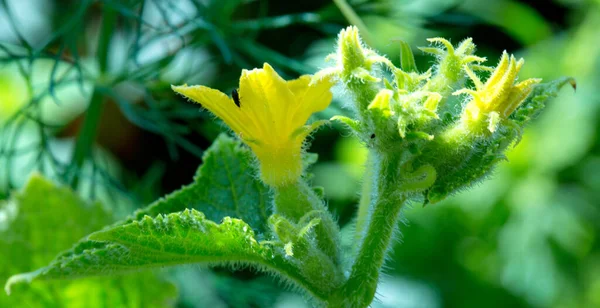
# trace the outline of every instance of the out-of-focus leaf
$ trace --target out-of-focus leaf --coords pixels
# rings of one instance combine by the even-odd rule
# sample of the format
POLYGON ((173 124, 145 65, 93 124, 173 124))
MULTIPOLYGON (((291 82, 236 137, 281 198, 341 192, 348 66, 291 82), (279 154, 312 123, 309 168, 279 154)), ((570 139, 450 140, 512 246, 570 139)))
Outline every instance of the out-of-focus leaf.
POLYGON ((516 1, 509 0, 489 1, 468 0, 461 3, 460 10, 464 11, 483 20, 487 23, 501 27, 512 36, 516 39, 525 44, 533 44, 549 37, 552 33, 549 23, 535 10, 526 4, 516 1))
MULTIPOLYGON (((0 205, 0 254, 3 261, 0 265, 0 278, 5 279, 12 274, 34 269, 47 264, 57 253, 68 248, 84 235, 101 228, 112 221, 112 216, 98 203, 88 203, 83 201, 69 189, 57 187, 40 176, 34 175, 22 191, 0 205)), ((14 289, 10 296, 0 294, 0 307, 36 307, 42 305, 53 307, 164 307, 174 298, 174 289, 172 285, 159 278, 154 273, 141 273, 133 275, 113 278, 98 278, 73 281, 37 282, 29 286, 22 285, 14 289)))

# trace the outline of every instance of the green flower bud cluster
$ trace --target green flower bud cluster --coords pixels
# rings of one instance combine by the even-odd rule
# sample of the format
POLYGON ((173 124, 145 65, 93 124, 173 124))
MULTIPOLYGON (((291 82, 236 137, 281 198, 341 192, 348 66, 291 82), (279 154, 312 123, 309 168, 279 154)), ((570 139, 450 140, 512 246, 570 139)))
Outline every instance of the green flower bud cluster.
POLYGON ((517 59, 505 52, 495 68, 484 66, 486 59, 475 55, 475 45, 469 37, 455 47, 447 39, 433 38, 427 40, 434 45, 419 49, 436 57, 436 64, 421 74, 417 69, 411 49, 402 44, 402 68, 396 67, 390 60, 364 45, 355 27, 349 27, 340 33, 336 52, 327 58, 334 60, 335 65, 316 74, 314 79, 337 78, 352 95, 355 103, 352 107, 355 114, 353 118, 338 116, 332 118, 346 124, 372 151, 375 156, 396 162, 399 166, 394 175, 386 175, 396 178, 399 191, 422 194, 426 202, 434 203, 484 177, 499 161, 503 160, 506 149, 517 141, 525 124, 542 108, 550 90, 556 91, 567 82, 574 82, 570 79, 563 79, 553 83, 540 85, 540 78, 516 82, 518 73, 524 63, 523 59, 517 59), (492 72, 484 83, 476 71, 492 72), (459 108, 446 103, 451 100, 464 100, 459 108), (470 78, 474 88, 465 86, 470 78), (383 74, 385 69, 392 74, 383 74))

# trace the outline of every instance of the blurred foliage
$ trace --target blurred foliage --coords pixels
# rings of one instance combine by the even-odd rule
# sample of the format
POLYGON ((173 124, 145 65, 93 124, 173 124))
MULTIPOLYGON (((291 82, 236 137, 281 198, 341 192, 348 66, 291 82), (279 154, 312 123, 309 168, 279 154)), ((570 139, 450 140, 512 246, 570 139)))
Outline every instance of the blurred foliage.
MULTIPOLYGON (((91 232, 99 229, 113 221, 113 217, 98 203, 86 203, 68 189, 58 187, 38 175, 34 175, 28 182, 22 192, 15 195, 10 199, 0 203, 0 253, 3 259, 0 274, 5 277, 46 264, 58 253, 71 246, 74 242, 91 232)), ((152 273, 141 273, 122 277, 83 279, 66 282, 34 283, 30 286, 21 286, 9 296, 0 293, 0 305, 4 307, 116 307, 120 306, 133 307, 165 307, 174 301, 175 290, 174 286, 152 273)))
MULTIPOLYGON (((390 276, 381 283, 379 307, 479 307, 483 306, 554 307, 600 307, 600 118, 600 98, 595 91, 600 81, 600 0, 516 1, 438 0, 268 1, 82 0, 46 0, 16 1, 4 0, 0 2, 0 198, 8 198, 10 191, 22 187, 31 172, 37 171, 58 182, 72 185, 83 198, 100 200, 117 219, 192 180, 202 154, 223 129, 196 107, 172 95, 170 84, 203 84, 229 92, 235 87, 241 68, 255 68, 268 61, 283 75, 292 77, 324 67, 323 58, 331 51, 336 33, 350 22, 362 27, 367 42, 399 64, 399 38, 412 46, 425 45, 424 37, 443 36, 457 41, 472 36, 481 53, 494 62, 505 48, 527 59, 520 78, 541 77, 547 81, 566 74, 577 79, 577 94, 566 89, 525 133, 524 138, 493 177, 476 187, 438 205, 423 207, 417 204, 404 212, 406 225, 388 263, 390 276)), ((251 272, 223 270, 206 271, 185 267, 169 272, 179 287, 179 307, 288 307, 304 305, 302 299, 283 291, 268 278, 251 272)), ((320 160, 311 170, 316 184, 323 186, 331 208, 346 231, 350 229, 356 211, 365 156, 360 144, 334 125, 315 134, 310 151, 318 153, 320 160)), ((59 211, 43 211, 45 217, 53 217, 58 225, 39 233, 47 242, 64 235, 60 249, 44 251, 39 262, 11 256, 24 263, 1 263, 1 277, 35 268, 102 224, 85 226, 85 231, 61 235, 59 224, 66 214, 85 216, 75 207, 59 211)), ((84 281, 48 286, 38 283, 31 288, 49 288, 72 299, 79 292, 97 292, 101 284, 109 297, 123 291, 120 287, 105 287, 106 281, 84 281)), ((336 102, 320 115, 321 119, 345 111, 346 93, 336 93, 336 102)), ((39 298, 31 297, 31 306, 56 306, 42 290, 39 298)), ((415 51, 417 66, 423 68, 432 58, 415 51)), ((9 221, 5 213, 0 219, 3 242, 9 221)), ((46 201, 29 204, 34 212, 48 207, 46 201)), ((123 278, 129 288, 136 288, 135 278, 123 278)), ((25 238, 33 250, 41 242, 25 238)), ((127 289, 131 300, 140 291, 127 289)), ((10 250, 1 249, 3 261, 10 250)))

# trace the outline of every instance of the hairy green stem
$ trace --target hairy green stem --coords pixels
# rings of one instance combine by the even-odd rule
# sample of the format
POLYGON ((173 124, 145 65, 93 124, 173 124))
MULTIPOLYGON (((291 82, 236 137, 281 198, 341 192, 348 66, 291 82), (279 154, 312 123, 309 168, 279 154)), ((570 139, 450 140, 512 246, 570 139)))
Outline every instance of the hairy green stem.
MULTIPOLYGON (((77 187, 79 178, 79 172, 86 159, 90 155, 93 144, 97 134, 97 129, 103 107, 104 97, 97 86, 92 95, 89 106, 86 112, 82 127, 78 135, 73 152, 71 165, 69 171, 72 172, 71 183, 71 187, 77 187)), ((113 33, 117 18, 116 12, 106 6, 103 12, 103 19, 101 27, 96 55, 99 66, 100 76, 107 72, 108 65, 108 56, 111 38, 113 33)))
POLYGON ((355 99, 358 104, 358 114, 361 120, 366 120, 370 117, 367 114, 367 110, 368 106, 376 96, 379 91, 376 85, 372 84, 365 84, 361 81, 357 80, 351 80, 347 83, 347 87, 354 96, 355 99))
MULTIPOLYGON (((361 240, 363 232, 366 226, 370 208, 371 202, 371 195, 373 183, 372 178, 373 172, 371 168, 366 168, 365 170, 363 179, 365 179, 362 185, 361 197, 359 203, 354 236, 355 242, 359 242, 361 240)), ((366 163, 367 166, 371 166, 372 156, 369 152, 366 163)))
POLYGON ((398 192, 398 174, 400 159, 394 156, 382 154, 373 154, 373 186, 369 214, 358 252, 353 264, 350 276, 345 284, 331 298, 330 307, 366 307, 370 305, 374 297, 379 279, 381 269, 384 263, 387 252, 393 241, 393 236, 396 229, 400 211, 407 197, 398 192))
POLYGON ((317 217, 321 221, 314 227, 319 249, 332 259, 335 264, 339 264, 341 260, 341 255, 338 234, 339 236, 339 228, 323 202, 309 185, 301 179, 297 182, 275 188, 275 194, 274 198, 275 204, 275 212, 282 215, 296 223, 302 222, 307 223, 307 218, 312 219, 317 217))

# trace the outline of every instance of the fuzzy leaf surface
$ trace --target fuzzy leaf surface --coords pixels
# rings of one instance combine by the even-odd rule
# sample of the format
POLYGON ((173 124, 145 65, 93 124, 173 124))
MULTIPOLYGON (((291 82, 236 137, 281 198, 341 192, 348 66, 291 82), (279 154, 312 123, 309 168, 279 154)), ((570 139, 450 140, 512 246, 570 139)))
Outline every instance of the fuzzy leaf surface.
POLYGON ((9 284, 36 279, 59 279, 123 273, 154 267, 161 267, 182 264, 197 264, 243 266, 249 265, 257 269, 277 273, 289 282, 302 286, 318 298, 324 298, 332 288, 330 277, 337 275, 332 268, 325 265, 315 264, 311 266, 319 266, 320 277, 303 275, 301 264, 285 256, 282 250, 271 244, 262 244, 257 241, 254 231, 242 220, 226 217, 218 224, 207 219, 204 214, 193 209, 187 209, 183 211, 154 217, 145 216, 141 219, 115 226, 93 233, 70 250, 57 257, 50 265, 33 272, 19 275, 12 278, 9 284))
POLYGON ((270 214, 268 188, 258 180, 253 167, 253 158, 251 152, 237 140, 222 133, 215 141, 203 156, 203 163, 198 169, 194 178, 194 182, 156 201, 144 209, 137 211, 129 222, 141 219, 146 215, 153 216, 175 212, 180 212, 188 208, 192 208, 204 213, 209 220, 218 221, 228 216, 241 219, 247 223, 255 230, 261 233, 266 230, 266 221, 270 214))

